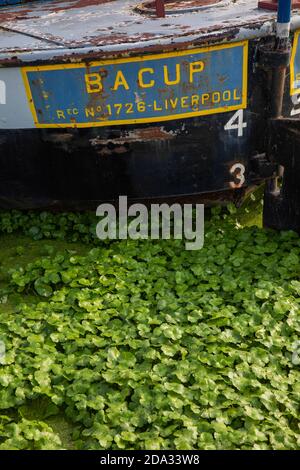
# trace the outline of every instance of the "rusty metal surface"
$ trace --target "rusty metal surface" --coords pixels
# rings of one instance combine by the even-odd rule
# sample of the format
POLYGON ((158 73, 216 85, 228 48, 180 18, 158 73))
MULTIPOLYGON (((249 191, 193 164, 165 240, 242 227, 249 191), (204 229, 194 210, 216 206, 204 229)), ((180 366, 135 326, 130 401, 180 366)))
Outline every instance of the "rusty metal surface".
MULTIPOLYGON (((100 53, 104 56, 112 56, 174 48, 185 48, 191 44, 201 44, 207 42, 221 42, 265 36, 273 33, 276 13, 257 8, 257 0, 226 0, 223 5, 212 6, 204 11, 195 11, 190 13, 169 15, 165 18, 155 18, 139 13, 136 9, 141 0, 52 0, 54 1, 33 2, 0 9, 0 61, 5 62, 21 60, 25 62, 40 60, 68 60, 72 57, 86 55, 87 57, 100 53), (8 32, 16 34, 14 41, 8 40, 7 36, 8 32)), ((300 24, 300 16, 294 14, 294 25, 300 24)))
POLYGON ((0 129, 0 137, 3 141, 0 154, 0 206, 9 204, 18 207, 43 207, 56 204, 65 207, 74 201, 81 205, 116 199, 118 195, 125 194, 132 199, 161 198, 186 195, 203 195, 210 201, 225 191, 234 198, 242 191, 243 177, 245 188, 259 183, 266 175, 261 176, 260 165, 253 165, 251 160, 265 154, 266 122, 261 111, 266 108, 268 85, 263 68, 253 67, 253 59, 257 41, 252 41, 249 50, 249 107, 243 111, 243 133, 239 138, 238 129, 224 130, 229 120, 233 118, 235 111, 209 115, 193 119, 178 119, 156 124, 152 123, 71 129, 0 129), (231 191, 232 183, 238 188, 231 191))
POLYGON ((155 0, 155 11, 156 17, 160 18, 164 18, 166 13, 165 10, 165 5, 164 0, 155 0))

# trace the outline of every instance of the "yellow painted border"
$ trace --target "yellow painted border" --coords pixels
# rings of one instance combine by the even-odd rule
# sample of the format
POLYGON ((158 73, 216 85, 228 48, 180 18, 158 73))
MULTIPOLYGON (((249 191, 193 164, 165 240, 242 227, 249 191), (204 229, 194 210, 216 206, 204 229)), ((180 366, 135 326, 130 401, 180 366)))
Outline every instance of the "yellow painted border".
POLYGON ((38 118, 34 104, 29 82, 26 72, 50 70, 59 70, 79 68, 86 68, 87 64, 83 63, 50 65, 30 67, 23 67, 21 70, 27 97, 34 121, 37 128, 75 128, 94 127, 130 124, 146 123, 175 120, 181 118, 187 118, 205 115, 215 114, 247 108, 248 67, 248 41, 240 41, 240 42, 187 50, 170 53, 147 55, 121 59, 89 62, 88 66, 91 67, 125 63, 144 62, 149 60, 162 59, 172 57, 180 57, 193 54, 210 52, 217 50, 221 50, 243 46, 243 78, 242 103, 238 105, 221 107, 213 109, 180 114, 175 114, 168 116, 160 116, 148 118, 142 118, 126 120, 102 121, 83 123, 39 124, 38 118))
POLYGON ((295 32, 291 58, 290 71, 290 79, 291 77, 290 84, 290 92, 291 96, 300 93, 300 87, 298 88, 294 88, 295 78, 295 60, 299 42, 300 30, 299 30, 295 32))

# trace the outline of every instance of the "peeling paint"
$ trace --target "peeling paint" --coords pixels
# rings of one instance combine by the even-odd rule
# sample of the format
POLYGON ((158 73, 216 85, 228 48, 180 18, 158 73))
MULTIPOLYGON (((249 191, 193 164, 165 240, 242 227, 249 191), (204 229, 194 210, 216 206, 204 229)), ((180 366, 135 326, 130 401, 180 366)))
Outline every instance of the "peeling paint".
MULTIPOLYGON (((205 10, 205 14, 201 10, 183 14, 172 14, 165 18, 156 18, 144 15, 135 10, 141 0, 54 0, 54 1, 34 2, 0 9, 0 63, 10 65, 22 62, 67 61, 91 60, 100 55, 105 58, 155 52, 164 50, 181 49, 202 45, 262 37, 274 34, 274 21, 277 13, 257 8, 257 0, 225 0, 205 10)), ((294 14, 292 25, 293 30, 300 25, 300 15, 294 14)), ((197 0, 183 0, 178 3, 197 3, 197 0)))

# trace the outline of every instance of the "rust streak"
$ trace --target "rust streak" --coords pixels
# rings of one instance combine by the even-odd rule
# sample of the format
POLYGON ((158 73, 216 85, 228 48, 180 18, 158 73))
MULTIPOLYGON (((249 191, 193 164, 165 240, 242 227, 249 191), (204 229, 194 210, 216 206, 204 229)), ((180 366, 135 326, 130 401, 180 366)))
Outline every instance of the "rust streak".
POLYGON ((120 137, 112 139, 102 139, 96 138, 91 140, 91 144, 94 146, 103 145, 107 146, 107 145, 112 143, 114 144, 123 145, 127 143, 139 142, 162 141, 167 141, 171 140, 175 138, 177 134, 175 131, 171 132, 166 131, 163 127, 148 127, 146 128, 138 128, 133 131, 130 131, 123 134, 120 137))

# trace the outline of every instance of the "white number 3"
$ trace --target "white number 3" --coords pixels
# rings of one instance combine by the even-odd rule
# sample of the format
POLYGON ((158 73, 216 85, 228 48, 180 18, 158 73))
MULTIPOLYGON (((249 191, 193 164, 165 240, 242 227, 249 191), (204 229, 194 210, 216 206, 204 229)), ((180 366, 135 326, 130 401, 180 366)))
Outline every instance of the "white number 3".
POLYGON ((244 184, 246 180, 245 177, 246 168, 245 167, 242 163, 235 163, 230 169, 230 173, 234 178, 235 181, 232 181, 229 183, 231 188, 238 189, 236 188, 241 188, 244 184))
POLYGON ((225 130, 228 131, 233 130, 237 130, 238 132, 238 137, 242 137, 243 135, 243 129, 247 127, 247 123, 245 122, 244 121, 244 110, 240 109, 233 115, 224 127, 225 130))

